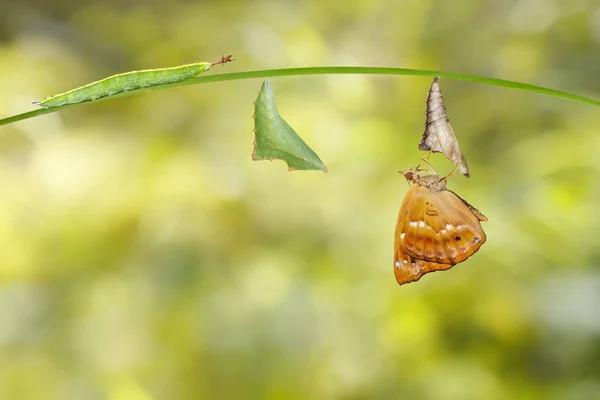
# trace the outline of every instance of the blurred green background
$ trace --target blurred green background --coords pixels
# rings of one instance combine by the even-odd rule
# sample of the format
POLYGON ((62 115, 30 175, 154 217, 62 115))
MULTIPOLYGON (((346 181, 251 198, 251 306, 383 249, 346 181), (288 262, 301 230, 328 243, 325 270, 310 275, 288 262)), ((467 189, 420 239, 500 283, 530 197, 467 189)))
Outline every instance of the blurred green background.
MULTIPOLYGON (((416 149, 423 131, 425 99, 431 78, 351 75, 272 78, 280 112, 324 161, 330 172, 288 172, 283 161, 252 162, 253 104, 262 80, 248 80, 181 87, 76 107, 0 128, 0 399, 99 399, 122 400, 179 399, 600 399, 600 110, 530 93, 445 79, 441 81, 448 112, 472 172, 469 180, 455 174, 448 186, 486 214, 487 242, 474 257, 448 271, 428 275, 415 284, 398 287, 392 269, 393 235, 399 205, 408 187, 397 171, 416 165, 422 153, 416 149)), ((600 4, 595 0, 327 1, 109 1, 97 2, 0 0, 0 117, 33 110, 32 102, 115 73, 217 59, 232 52, 238 59, 209 73, 306 66, 351 65, 435 69, 517 80, 600 99, 600 4)), ((442 155, 434 155, 434 165, 446 174, 452 166, 442 155)))

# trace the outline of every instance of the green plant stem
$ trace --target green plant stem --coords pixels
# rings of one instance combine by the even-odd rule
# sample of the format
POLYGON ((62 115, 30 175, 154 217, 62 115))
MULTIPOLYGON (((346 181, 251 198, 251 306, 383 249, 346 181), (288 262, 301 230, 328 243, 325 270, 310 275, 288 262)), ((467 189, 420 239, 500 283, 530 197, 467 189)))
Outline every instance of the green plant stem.
MULTIPOLYGON (((534 85, 499 79, 466 74, 462 74, 439 71, 397 68, 336 66, 338 67, 313 67, 263 70, 209 75, 205 75, 179 82, 145 88, 124 92, 94 101, 94 103, 115 98, 133 95, 142 92, 204 83, 283 76, 288 76, 338 74, 364 74, 387 75, 436 76, 443 78, 460 80, 491 85, 511 88, 545 95, 561 99, 594 106, 600 106, 600 101, 562 91, 556 90, 534 85)), ((44 109, 39 109, 5 118, 0 120, 0 126, 61 110, 62 109, 87 103, 79 103, 44 109)))

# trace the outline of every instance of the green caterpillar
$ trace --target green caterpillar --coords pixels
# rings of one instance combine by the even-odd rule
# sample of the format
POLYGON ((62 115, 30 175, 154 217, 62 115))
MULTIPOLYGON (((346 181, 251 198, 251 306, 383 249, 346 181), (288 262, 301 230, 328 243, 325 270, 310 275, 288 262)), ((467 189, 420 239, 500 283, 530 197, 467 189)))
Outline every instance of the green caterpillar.
POLYGON ((181 81, 192 78, 201 73, 207 71, 212 67, 219 64, 223 64, 235 60, 233 55, 224 56, 217 62, 212 63, 204 62, 189 64, 176 67, 135 71, 114 75, 71 90, 63 93, 48 97, 41 101, 35 102, 32 104, 46 108, 91 101, 126 91, 147 87, 181 81))

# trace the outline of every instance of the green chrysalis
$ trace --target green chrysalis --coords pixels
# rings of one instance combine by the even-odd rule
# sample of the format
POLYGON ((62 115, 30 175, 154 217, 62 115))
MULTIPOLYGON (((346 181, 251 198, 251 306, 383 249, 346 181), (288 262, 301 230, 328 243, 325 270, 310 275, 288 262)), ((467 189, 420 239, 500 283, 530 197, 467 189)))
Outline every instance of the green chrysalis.
POLYGON ((289 170, 321 170, 326 173, 328 170, 319 157, 301 138, 279 113, 275 100, 273 88, 269 80, 265 80, 255 102, 254 116, 255 131, 254 149, 252 153, 252 159, 256 161, 261 160, 267 160, 280 159, 286 162, 289 170))
POLYGON ((126 91, 147 87, 181 81, 194 77, 216 65, 223 64, 235 60, 233 55, 224 56, 217 62, 212 63, 204 62, 188 64, 182 66, 166 68, 135 71, 114 75, 71 90, 63 93, 48 97, 41 101, 32 103, 46 108, 91 101, 126 91))

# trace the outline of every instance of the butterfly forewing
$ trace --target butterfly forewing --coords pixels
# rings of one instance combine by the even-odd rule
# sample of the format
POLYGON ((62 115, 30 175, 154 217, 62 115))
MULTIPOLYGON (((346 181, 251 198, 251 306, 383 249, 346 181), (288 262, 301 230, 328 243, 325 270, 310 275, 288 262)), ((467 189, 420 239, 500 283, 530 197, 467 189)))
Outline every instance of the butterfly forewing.
POLYGON ((430 205, 429 192, 427 188, 422 186, 414 185, 406 196, 407 200, 403 218, 398 218, 398 225, 400 228, 400 234, 403 238, 404 242, 404 250, 413 257, 420 259, 425 259, 424 255, 427 255, 427 259, 431 261, 435 259, 436 251, 434 232, 431 224, 429 220, 432 218, 428 213, 432 212, 430 205))

